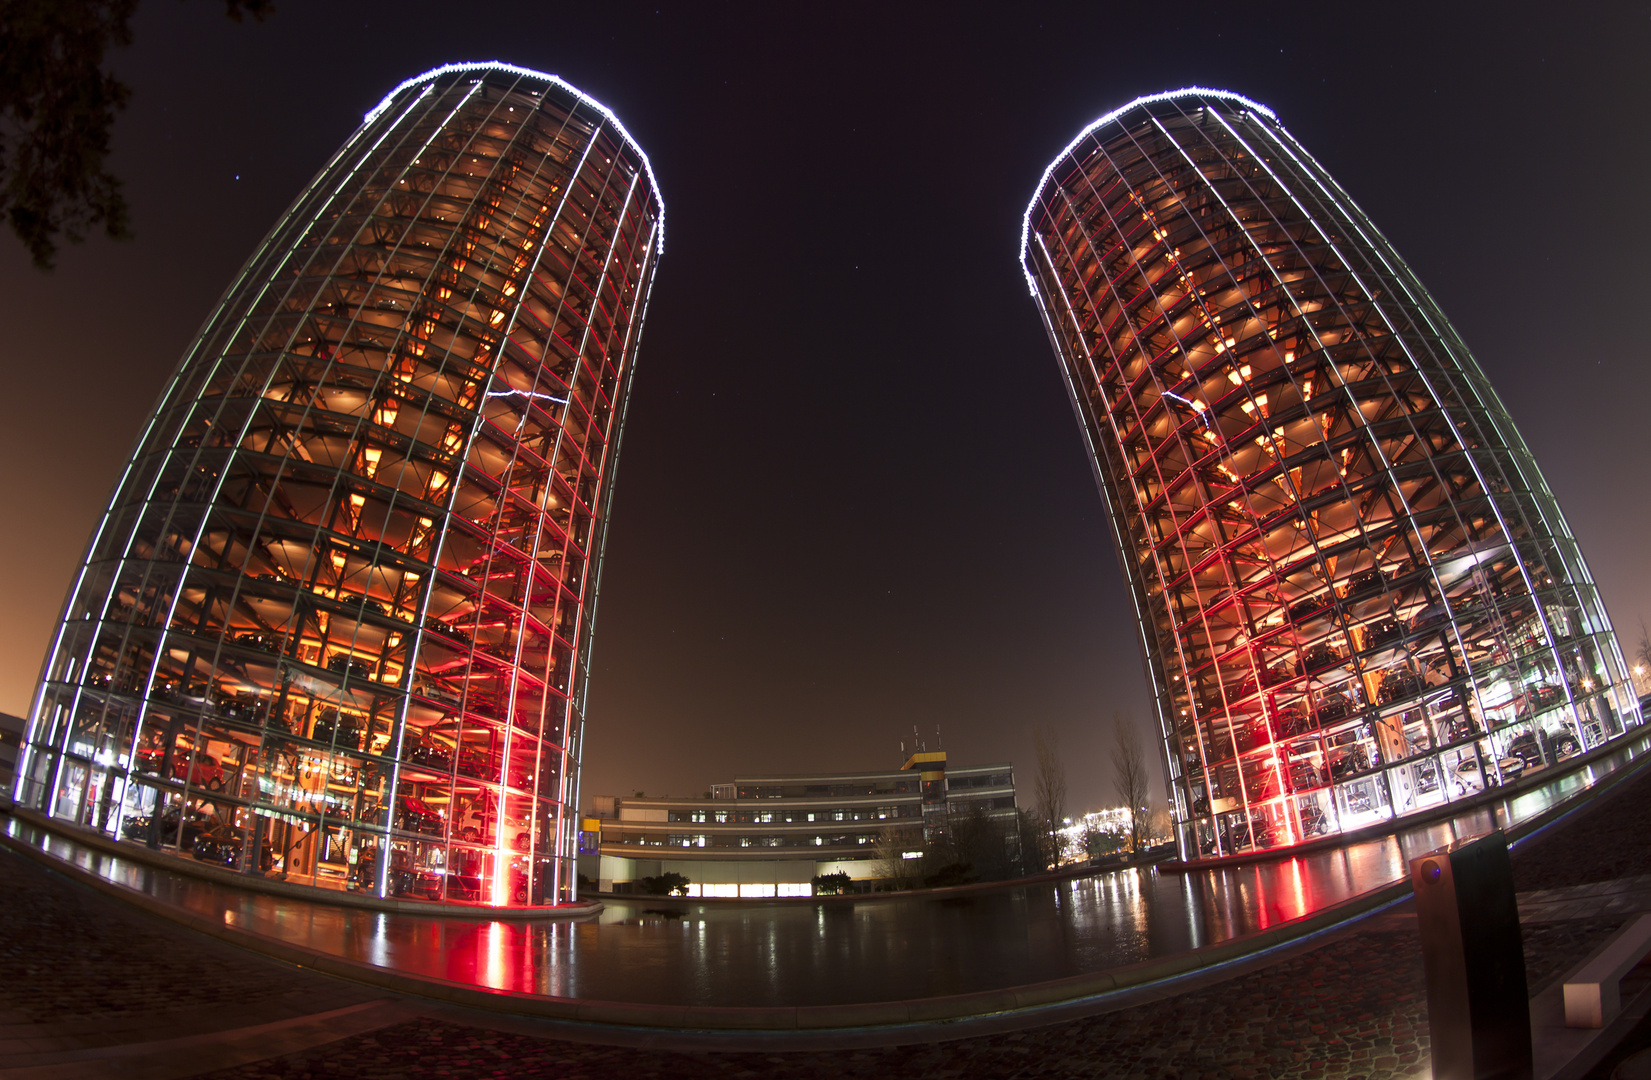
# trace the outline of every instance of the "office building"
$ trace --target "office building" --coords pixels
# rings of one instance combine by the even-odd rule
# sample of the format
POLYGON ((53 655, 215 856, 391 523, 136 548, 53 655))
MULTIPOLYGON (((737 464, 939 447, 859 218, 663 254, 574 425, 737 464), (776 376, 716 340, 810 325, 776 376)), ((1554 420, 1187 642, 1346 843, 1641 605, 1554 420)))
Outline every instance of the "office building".
POLYGON ((811 879, 841 872, 863 884, 891 877, 890 856, 915 865, 928 847, 945 839, 983 848, 965 854, 1008 867, 1019 854, 1013 767, 1008 763, 948 769, 944 750, 914 754, 899 771, 760 776, 714 785, 704 798, 597 798, 597 817, 587 821, 587 845, 600 859, 586 858, 587 872, 603 891, 634 891, 639 880, 675 871, 690 880, 689 896, 762 898, 811 895, 811 879), (972 823, 984 835, 977 841, 966 834, 972 823))

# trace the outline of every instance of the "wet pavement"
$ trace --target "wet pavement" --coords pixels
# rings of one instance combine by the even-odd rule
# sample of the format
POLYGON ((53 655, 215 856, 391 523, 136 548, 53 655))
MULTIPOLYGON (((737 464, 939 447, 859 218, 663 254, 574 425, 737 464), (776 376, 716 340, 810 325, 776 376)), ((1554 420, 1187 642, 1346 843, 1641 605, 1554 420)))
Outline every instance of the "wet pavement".
POLYGON ((95 850, 16 819, 6 819, 5 832, 107 880, 226 926, 366 963, 467 985, 568 998, 653 1005, 808 1006, 895 1001, 990 990, 1097 972, 1207 946, 1322 910, 1401 879, 1409 858, 1461 837, 1520 825, 1641 759, 1647 751, 1643 735, 1598 761, 1509 798, 1394 835, 1288 859, 1184 872, 1126 870, 1061 881, 994 888, 950 896, 778 903, 611 901, 599 917, 581 922, 520 922, 376 912, 238 890, 95 850))

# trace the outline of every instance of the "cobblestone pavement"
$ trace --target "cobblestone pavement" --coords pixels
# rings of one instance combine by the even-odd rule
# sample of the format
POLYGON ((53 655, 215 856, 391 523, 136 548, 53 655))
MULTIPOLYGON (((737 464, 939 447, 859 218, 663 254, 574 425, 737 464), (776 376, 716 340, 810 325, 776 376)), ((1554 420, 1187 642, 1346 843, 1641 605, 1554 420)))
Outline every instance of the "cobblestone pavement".
POLYGON ((1612 914, 1557 922, 1522 924, 1528 988, 1533 996, 1553 979, 1560 976, 1618 930, 1626 920, 1623 916, 1612 914))
POLYGON ((1614 792, 1556 828, 1516 847, 1513 861, 1516 891, 1522 892, 1572 886, 1651 874, 1651 782, 1643 776, 1628 781, 1625 790, 1614 792))
POLYGON ((1607 914, 1631 915, 1651 911, 1651 874, 1561 888, 1535 890, 1518 894, 1521 922, 1547 922, 1566 921, 1607 914))
MULTIPOLYGON (((1554 831, 1536 838, 1517 849, 1513 860, 1516 888, 1522 891, 1522 912, 1547 898, 1544 891, 1608 882, 1625 893, 1634 886, 1642 898, 1651 888, 1651 783, 1643 778, 1633 781, 1630 787, 1584 812, 1554 831)), ((1616 1065, 1634 1053, 1651 1048, 1651 1020, 1640 1024, 1588 1074, 1589 1080, 1608 1080, 1616 1065)), ((1596 926, 1595 933, 1566 950, 1564 959, 1573 962, 1585 956, 1604 936, 1596 927, 1614 921, 1619 926, 1627 916, 1619 914, 1552 924, 1552 933, 1573 932, 1590 922, 1596 926)), ((1573 891, 1561 901, 1578 911, 1583 906, 1573 891)), ((1616 905, 1634 911, 1651 910, 1651 903, 1629 903, 1616 905)), ((1524 929, 1529 954, 1530 941, 1537 927, 1527 925, 1524 929)), ((1540 931, 1549 932, 1551 927, 1545 924, 1540 931)), ((1533 990, 1540 984, 1531 977, 1533 990)))
MULTIPOLYGON (((734 1080, 888 1076, 998 1078, 1124 1077, 1154 1080, 1339 1077, 1375 1080, 1426 1075, 1428 1037, 1422 967, 1413 916, 1402 910, 1365 921, 1356 931, 1267 968, 1158 1002, 1026 1031, 905 1047, 815 1052, 679 1052, 603 1046, 538 1036, 526 1022, 454 1021, 452 1012, 422 1015, 305 1049, 206 1073, 215 1080, 317 1080, 321 1078, 606 1077, 734 1080)), ((14 855, 0 851, 0 1026, 81 1026, 124 1020, 152 1021, 163 1034, 223 1028, 332 1009, 384 995, 263 959, 188 933, 57 877, 14 855)), ((1607 878, 1651 872, 1651 777, 1515 853, 1515 877, 1529 911, 1525 941, 1530 988, 1534 993, 1620 925, 1625 915, 1576 903, 1598 891, 1575 889, 1607 878)))
POLYGON ((48 871, 12 852, 0 848, 0 1005, 8 1023, 111 1024, 137 1014, 187 1013, 202 1023, 227 1012, 251 1013, 268 1020, 381 996, 320 975, 287 968, 282 979, 271 980, 268 962, 119 903, 48 871))

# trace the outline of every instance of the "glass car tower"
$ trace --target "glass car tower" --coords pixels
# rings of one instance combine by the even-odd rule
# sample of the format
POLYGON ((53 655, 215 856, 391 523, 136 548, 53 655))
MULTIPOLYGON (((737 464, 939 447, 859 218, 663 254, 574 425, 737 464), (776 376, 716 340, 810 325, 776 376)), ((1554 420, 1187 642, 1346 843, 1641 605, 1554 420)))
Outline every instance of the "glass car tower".
POLYGON ((1641 721, 1607 615, 1569 528, 1526 446, 1465 345, 1417 279, 1352 201, 1263 106, 1226 92, 1192 89, 1140 99, 1090 125, 1048 167, 1026 214, 1021 260, 1086 434, 1131 589, 1160 722, 1174 821, 1183 858, 1231 855, 1384 824, 1527 776, 1589 751, 1641 721))
POLYGON ((573 869, 583 704, 607 506, 648 291, 663 244, 663 208, 648 159, 610 111, 555 77, 495 63, 441 67, 402 84, 376 108, 279 221, 234 282, 162 394, 92 539, 45 662, 17 787, 20 803, 73 823, 238 870, 335 889, 489 905, 551 904, 576 898, 573 869))

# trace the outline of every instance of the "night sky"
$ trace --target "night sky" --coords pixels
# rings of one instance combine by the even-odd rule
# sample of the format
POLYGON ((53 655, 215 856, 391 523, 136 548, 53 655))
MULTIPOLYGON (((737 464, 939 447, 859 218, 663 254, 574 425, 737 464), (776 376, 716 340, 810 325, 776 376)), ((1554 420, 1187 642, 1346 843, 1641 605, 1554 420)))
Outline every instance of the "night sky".
POLYGON ((1035 725, 1059 732, 1075 811, 1113 801, 1106 752, 1116 711, 1148 731, 1151 702, 1123 578, 1060 374, 1016 261, 1021 214, 1046 163, 1091 119, 1140 95, 1193 84, 1230 89, 1269 105, 1386 233, 1458 327, 1514 416, 1562 503, 1629 652, 1651 610, 1650 326, 1651 4, 1360 5, 1384 17, 1343 14, 1344 5, 1019 5, 964 19, 961 6, 684 6, 304 3, 286 0, 265 25, 234 25, 218 3, 146 0, 115 66, 135 93, 116 130, 113 169, 126 180, 136 240, 65 249, 54 274, 38 274, 9 234, 0 239, 0 352, 7 375, 0 476, 1 711, 24 712, 72 571, 155 395, 242 261, 367 110, 401 80, 448 61, 498 59, 558 74, 612 108, 652 158, 667 209, 667 243, 640 351, 602 579, 583 793, 696 794, 737 774, 892 768, 915 726, 959 763, 1011 760, 1029 796, 1035 725))

